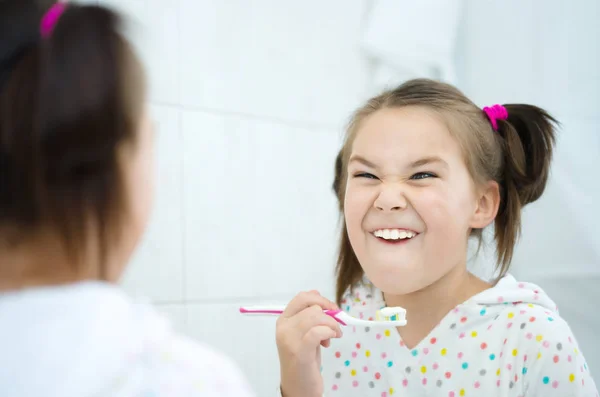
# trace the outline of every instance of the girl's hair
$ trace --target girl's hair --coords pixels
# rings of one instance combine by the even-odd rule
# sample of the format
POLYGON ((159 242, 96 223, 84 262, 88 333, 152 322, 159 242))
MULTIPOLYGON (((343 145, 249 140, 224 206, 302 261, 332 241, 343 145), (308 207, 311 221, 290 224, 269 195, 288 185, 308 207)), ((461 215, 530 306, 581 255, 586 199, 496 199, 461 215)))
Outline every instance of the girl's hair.
MULTIPOLYGON (((108 246, 119 238, 121 214, 126 210, 125 188, 118 154, 123 142, 134 143, 143 109, 145 84, 142 67, 123 34, 120 17, 108 9, 99 6, 68 4, 49 37, 43 39, 40 34, 40 21, 53 2, 30 0, 0 0, 0 231, 1 243, 14 246, 45 230, 58 232, 69 254, 78 261, 90 236, 99 239, 101 264, 106 258, 108 246)), ((101 278, 106 269, 100 268, 101 278)))
MULTIPOLYGON (((445 122, 450 132, 460 145, 466 165, 474 181, 479 184, 492 180, 499 183, 501 197, 500 206, 495 222, 495 237, 497 256, 497 266, 501 277, 508 271, 516 242, 519 236, 521 223, 521 208, 538 199, 544 191, 549 172, 555 138, 555 128, 558 122, 545 111, 535 106, 523 104, 512 104, 504 105, 508 113, 507 120, 498 120, 498 130, 494 131, 485 113, 454 86, 427 79, 414 79, 372 98, 352 115, 341 152, 341 164, 335 168, 341 172, 336 176, 333 188, 337 194, 340 207, 343 212, 347 177, 347 166, 353 143, 363 121, 380 109, 418 106, 426 108, 439 114, 445 122)), ((348 238, 345 221, 343 221, 336 271, 337 275, 336 298, 339 304, 344 293, 363 277, 363 271, 348 238)), ((472 235, 478 238, 480 245, 482 229, 472 230, 472 235)))
MULTIPOLYGON (((335 161, 334 174, 334 180, 332 184, 332 188, 334 192, 339 199, 340 195, 339 191, 341 186, 341 180, 343 176, 343 172, 342 168, 343 164, 342 158, 343 154, 343 150, 340 150, 337 156, 335 161)), ((343 211, 343 203, 339 200, 338 205, 340 211, 343 211)))

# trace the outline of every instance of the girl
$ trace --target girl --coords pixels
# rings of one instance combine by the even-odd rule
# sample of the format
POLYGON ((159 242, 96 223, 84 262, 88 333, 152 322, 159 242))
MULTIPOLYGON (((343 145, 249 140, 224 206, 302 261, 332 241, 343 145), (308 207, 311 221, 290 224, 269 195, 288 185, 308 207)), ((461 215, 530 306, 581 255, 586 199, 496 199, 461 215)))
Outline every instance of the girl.
POLYGON ((529 105, 509 105, 480 109, 454 87, 438 82, 418 78, 371 99, 352 116, 341 155, 341 175, 334 184, 344 216, 337 270, 337 303, 356 318, 373 319, 377 310, 386 306, 401 306, 407 310, 407 326, 383 330, 369 327, 347 327, 342 338, 340 326, 321 311, 337 306, 314 291, 295 296, 277 322, 277 342, 281 366, 281 392, 284 397, 349 396, 540 396, 598 396, 583 355, 567 323, 560 317, 552 300, 536 285, 517 281, 507 273, 520 229, 521 208, 541 197, 547 180, 555 137, 555 120, 542 109, 529 105), (481 238, 482 229, 493 223, 500 276, 490 284, 466 271, 468 237, 481 238), (322 365, 320 345, 325 347, 322 365))
POLYGON ((165 320, 149 307, 135 304, 115 285, 145 228, 152 202, 153 135, 146 110, 143 68, 122 33, 118 16, 103 7, 53 4, 36 0, 5 0, 0 3, 0 323, 0 395, 17 397, 44 396, 76 397, 87 396, 251 396, 245 382, 231 361, 210 349, 173 333, 165 320))

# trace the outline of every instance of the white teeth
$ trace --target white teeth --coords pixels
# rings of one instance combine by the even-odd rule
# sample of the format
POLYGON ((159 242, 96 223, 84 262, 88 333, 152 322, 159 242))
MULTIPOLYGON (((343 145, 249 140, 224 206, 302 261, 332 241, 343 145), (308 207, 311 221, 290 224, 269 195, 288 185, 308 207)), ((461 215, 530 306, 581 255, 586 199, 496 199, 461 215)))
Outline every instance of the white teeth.
POLYGON ((409 239, 415 236, 417 234, 411 231, 395 229, 382 229, 376 230, 373 234, 378 237, 388 240, 409 239))

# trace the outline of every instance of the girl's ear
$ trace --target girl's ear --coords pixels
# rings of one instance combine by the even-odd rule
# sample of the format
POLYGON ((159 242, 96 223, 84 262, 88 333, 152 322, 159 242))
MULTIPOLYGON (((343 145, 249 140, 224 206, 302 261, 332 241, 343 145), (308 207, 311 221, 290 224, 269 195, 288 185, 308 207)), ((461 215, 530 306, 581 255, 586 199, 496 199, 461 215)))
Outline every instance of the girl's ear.
POLYGON ((479 197, 477 203, 476 209, 473 215, 470 226, 474 229, 480 229, 484 228, 493 222, 498 212, 500 201, 500 191, 498 183, 494 181, 489 181, 483 188, 479 190, 479 197))

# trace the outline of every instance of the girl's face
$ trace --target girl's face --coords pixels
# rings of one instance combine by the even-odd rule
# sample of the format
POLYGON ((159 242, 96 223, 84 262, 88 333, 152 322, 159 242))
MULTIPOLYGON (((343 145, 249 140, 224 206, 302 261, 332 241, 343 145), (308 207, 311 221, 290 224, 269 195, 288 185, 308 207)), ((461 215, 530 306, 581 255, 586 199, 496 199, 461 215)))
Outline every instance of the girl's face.
POLYGON ((418 107, 381 109, 364 120, 354 140, 348 165, 348 177, 345 196, 345 218, 350 242, 365 273, 372 283, 387 294, 402 295, 417 291, 432 284, 458 266, 466 266, 467 239, 473 227, 483 227, 492 220, 486 200, 481 198, 467 169, 459 146, 442 121, 431 111, 418 107))

